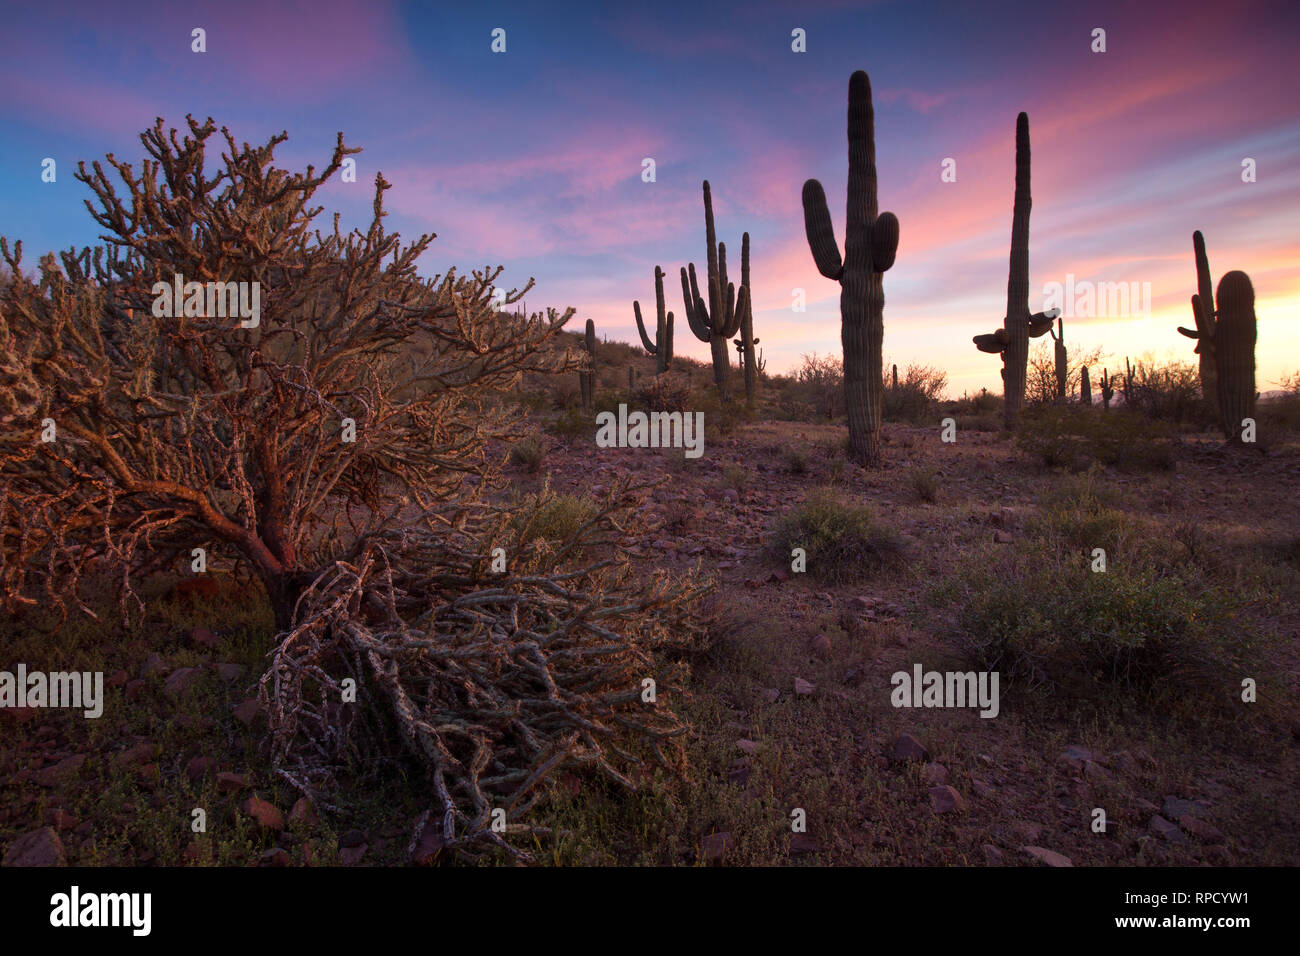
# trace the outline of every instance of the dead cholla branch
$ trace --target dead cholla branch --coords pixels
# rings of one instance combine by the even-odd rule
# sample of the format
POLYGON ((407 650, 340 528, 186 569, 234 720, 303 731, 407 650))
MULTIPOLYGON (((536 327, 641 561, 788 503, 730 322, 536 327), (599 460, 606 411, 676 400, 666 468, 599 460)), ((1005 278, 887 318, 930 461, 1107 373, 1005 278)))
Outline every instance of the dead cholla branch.
MULTIPOLYGON (((686 609, 710 589, 700 582, 674 583, 662 574, 638 584, 622 557, 611 557, 562 573, 550 542, 529 542, 516 517, 503 512, 482 532, 478 548, 423 526, 372 538, 358 563, 339 563, 314 583, 300 604, 299 623, 278 648, 260 691, 271 712, 273 757, 285 778, 311 795, 333 785, 333 769, 350 755, 365 765, 404 754, 418 758, 427 773, 443 846, 472 856, 483 844, 494 844, 520 860, 528 856, 492 829, 492 811, 505 810, 509 834, 529 830, 517 822, 547 792, 541 781, 560 766, 592 768, 617 786, 633 788, 652 764, 680 770, 687 726, 663 698, 680 694, 678 669, 656 662, 656 652, 698 647, 702 625, 686 609), (364 707, 360 713, 390 713, 398 731, 353 717, 350 706, 341 704, 343 678, 356 680, 361 702, 382 697, 385 707, 364 707), (508 574, 490 574, 485 557, 494 541, 514 556, 508 574), (643 679, 655 679, 657 702, 643 700, 643 679)), ((619 519, 646 488, 617 487, 569 543, 619 538, 619 519)))

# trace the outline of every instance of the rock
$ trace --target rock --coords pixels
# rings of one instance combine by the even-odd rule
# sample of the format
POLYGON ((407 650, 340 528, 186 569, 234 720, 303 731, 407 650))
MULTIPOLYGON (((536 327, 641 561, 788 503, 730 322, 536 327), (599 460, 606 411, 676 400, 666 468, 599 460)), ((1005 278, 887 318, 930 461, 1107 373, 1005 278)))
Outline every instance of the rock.
POLYGON ((780 692, 778 688, 760 688, 758 692, 759 699, 767 703, 775 703, 779 700, 780 692))
POLYGON ((126 750, 116 755, 113 759, 114 765, 120 769, 147 764, 153 760, 159 753, 159 748, 157 744, 146 740, 138 742, 126 750))
POLYGON ((260 700, 252 698, 242 702, 233 709, 234 716, 242 723, 246 726, 251 726, 262 711, 260 700))
POLYGON ((163 692, 174 701, 187 691, 193 687, 200 673, 198 668, 188 667, 175 670, 166 679, 163 686, 163 692))
POLYGON ((47 825, 53 826, 56 831, 75 829, 80 825, 77 819, 62 809, 50 809, 45 812, 44 821, 47 825))
POLYGON ((1114 755, 1114 762, 1121 772, 1128 776, 1135 776, 1141 773, 1141 765, 1137 758, 1127 751, 1117 751, 1114 755))
POLYGON ((919 761, 924 762, 929 761, 930 755, 924 746, 912 735, 905 733, 899 736, 892 747, 892 761, 899 762, 919 761))
POLYGON ((801 856, 821 852, 821 847, 812 836, 806 833, 792 833, 789 845, 790 856, 801 856))
POLYGON ((145 683, 143 679, 134 679, 127 682, 124 686, 124 695, 127 701, 134 700, 142 691, 145 683))
POLYGON ((242 775, 228 772, 224 772, 216 774, 216 787, 219 792, 236 793, 251 788, 252 784, 247 778, 242 775))
POLYGON ((981 779, 973 777, 971 779, 971 787, 976 796, 985 799, 991 798, 995 792, 993 787, 981 779))
POLYGON ((277 846, 269 849, 263 852, 260 859, 260 865, 264 866, 279 867, 287 867, 290 862, 290 856, 287 850, 277 846))
POLYGON ((46 826, 19 836, 10 843, 0 864, 5 867, 38 867, 61 866, 66 865, 66 853, 61 839, 53 828, 46 826))
POLYGON ((1157 814, 1152 816, 1149 826, 1150 831, 1155 835, 1170 843, 1184 844, 1188 842, 1187 837, 1177 825, 1157 814))
POLYGON ((219 638, 212 632, 206 628, 196 627, 191 630, 190 635, 190 640, 194 643, 207 649, 214 649, 219 642, 219 638))
POLYGON ((284 828, 284 821, 282 813, 272 804, 257 797, 249 797, 240 806, 241 811, 255 820, 261 828, 278 832, 284 828))
POLYGON ((146 677, 168 670, 170 666, 166 660, 156 653, 152 653, 147 657, 140 673, 141 678, 146 677))
POLYGON ((808 696, 813 694, 815 689, 814 685, 802 678, 796 677, 793 684, 795 696, 808 696))
POLYGON ((929 789, 929 794, 931 806, 935 813, 942 814, 954 812, 964 812, 966 806, 964 800, 958 792, 950 786, 937 786, 929 789))
POLYGON ((213 668, 223 681, 230 682, 237 680, 241 677, 245 669, 243 665, 232 663, 215 663, 213 668))
POLYGON ((57 787, 71 780, 85 764, 87 757, 83 754, 75 754, 61 760, 52 766, 45 768, 35 774, 34 779, 39 786, 46 788, 52 788, 57 787))
POLYGON ((128 672, 122 669, 118 669, 113 672, 106 680, 107 685, 112 688, 122 687, 126 684, 129 678, 128 672))
POLYGON ((826 659, 830 657, 832 653, 832 645, 829 636, 824 633, 819 633, 812 638, 810 645, 810 649, 816 656, 826 659))
POLYGON ((1007 531, 999 530, 994 532, 993 539, 994 543, 1005 544, 1013 543, 1013 535, 1007 531))
POLYGON ((929 763, 924 766, 921 773, 922 779, 926 784, 932 787, 942 787, 949 783, 949 774, 947 768, 943 765, 939 763, 929 763))
POLYGON ((340 859, 344 866, 354 866, 360 863, 368 848, 364 843, 363 845, 352 847, 347 847, 340 850, 340 859))
POLYGON ((1066 763, 1075 769, 1079 770, 1083 770, 1083 764, 1094 759, 1091 751, 1084 747, 1077 745, 1070 745, 1061 756, 1061 761, 1066 763))
POLYGON ((986 864, 991 867, 1004 865, 1004 855, 1000 849, 990 844, 983 844, 982 849, 986 860, 986 864))
POLYGON ((426 825, 417 842, 411 857, 411 862, 417 865, 432 865, 440 855, 445 845, 441 835, 434 826, 426 825))
POLYGON ((186 775, 193 782, 199 782, 212 771, 216 764, 216 759, 208 757, 196 756, 189 760, 186 767, 186 775))
POLYGON ((339 838, 339 846, 342 848, 353 848, 365 845, 368 839, 364 831, 357 829, 352 829, 342 834, 339 838))
POLYGON ((1022 846, 1022 850, 1037 859, 1051 867, 1072 867, 1073 863, 1069 858, 1057 852, 1037 846, 1022 846))
POLYGON ((1091 760, 1084 763, 1084 775, 1087 779, 1096 783, 1109 786, 1115 784, 1115 778, 1113 774, 1099 763, 1091 760))
POLYGON ((1190 814, 1180 819, 1179 824, 1182 829, 1204 843, 1213 844, 1221 844, 1227 841, 1225 836, 1218 828, 1206 821, 1190 814))
POLYGON ((299 824, 306 826, 313 826, 318 821, 311 800, 305 797, 300 797, 294 804, 290 812, 288 819, 290 825, 299 824))
POLYGON ((1042 836, 1043 830, 1042 825, 1028 821, 1018 820, 1011 825, 1011 831, 1018 839, 1031 844, 1036 842, 1042 836))
POLYGON ((725 831, 707 835, 701 839, 701 858, 707 862, 715 862, 721 860, 734 845, 734 840, 731 833, 725 831))
POLYGON ((734 762, 727 771, 727 778, 729 782, 743 786, 748 784, 751 774, 751 768, 748 759, 741 759, 734 762))
POLYGON ((756 741, 742 738, 736 741, 737 748, 745 754, 752 755, 760 748, 756 741))
POLYGON ((1183 824, 1185 817, 1205 817, 1211 805, 1205 801, 1183 799, 1173 796, 1165 796, 1160 813, 1170 819, 1183 824))

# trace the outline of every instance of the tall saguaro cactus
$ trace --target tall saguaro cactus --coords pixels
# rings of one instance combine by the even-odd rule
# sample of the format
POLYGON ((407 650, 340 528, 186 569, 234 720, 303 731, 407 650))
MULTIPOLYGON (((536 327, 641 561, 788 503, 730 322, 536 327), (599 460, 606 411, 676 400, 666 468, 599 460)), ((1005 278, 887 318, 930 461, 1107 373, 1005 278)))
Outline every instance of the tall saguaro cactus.
POLYGON ((1257 333, 1253 285, 1245 272, 1231 271, 1221 278, 1217 291, 1218 314, 1214 334, 1218 398, 1224 431, 1228 439, 1239 443, 1242 439, 1243 419, 1253 417, 1256 397, 1255 382, 1255 348, 1257 333))
POLYGON ((1003 359, 1002 377, 1004 382, 1004 422, 1007 429, 1015 428, 1023 404, 1026 387, 1028 355, 1028 339, 1050 332, 1054 319, 1061 313, 1055 309, 1031 315, 1028 306, 1029 287, 1028 248, 1031 189, 1030 141, 1027 113, 1021 112, 1017 119, 1016 142, 1016 171, 1006 317, 1002 328, 991 334, 974 336, 975 345, 982 351, 1001 354, 1003 359))
POLYGON ((594 397, 596 376, 595 367, 596 357, 594 320, 587 319, 585 329, 584 350, 588 353, 589 361, 589 370, 579 371, 582 406, 585 413, 590 414, 594 406, 594 397))
MULTIPOLYGON (((705 180, 703 184, 706 223, 708 304, 700 295, 694 264, 680 271, 688 325, 699 340, 710 344, 716 385, 723 401, 729 400, 729 374, 728 339, 738 332, 749 298, 747 276, 743 276, 740 292, 727 280, 725 243, 717 243, 709 182, 705 180)), ((747 262, 749 237, 745 232, 742 241, 742 262, 747 262)))
POLYGON ((639 301, 634 301, 634 312, 637 326, 645 351, 656 358, 656 374, 661 374, 668 370, 672 356, 672 343, 674 316, 672 312, 665 313, 665 298, 663 288, 663 281, 665 274, 657 264, 655 270, 656 312, 656 336, 653 342, 648 337, 641 313, 639 301))
POLYGON ((743 365, 747 408, 753 409, 754 405, 757 376, 761 370, 756 352, 756 347, 760 340, 753 335, 753 319, 752 300, 749 293, 749 253, 748 234, 746 233, 742 242, 742 290, 745 290, 745 301, 740 326, 740 338, 733 341, 739 354, 738 358, 743 365))
POLYGON ((1112 399, 1114 395, 1114 391, 1107 369, 1103 367, 1103 372, 1101 382, 1101 391, 1103 410, 1108 411, 1112 399))
POLYGON ((1091 407, 1092 403, 1092 392, 1090 380, 1090 375, 1088 367, 1084 366, 1081 370, 1081 393, 1080 404, 1087 407, 1091 407))
POLYGON ((1214 409, 1219 403, 1215 349, 1215 327, 1216 307, 1204 238, 1198 229, 1193 234, 1193 240, 1198 292, 1191 297, 1191 302, 1194 320, 1194 330, 1178 326, 1178 332, 1197 341, 1194 351, 1199 357, 1199 373, 1203 398, 1207 405, 1214 409))
POLYGON ((899 236, 899 222, 892 212, 878 213, 874 134, 874 115, 869 78, 865 71, 855 71, 849 81, 847 122, 849 163, 844 257, 841 261, 823 186, 814 178, 805 182, 802 193, 807 239, 820 274, 841 283, 841 316, 845 395, 852 457, 861 464, 874 467, 880 464, 881 429, 883 314, 883 274, 894 264, 899 236))
POLYGON ((1054 343, 1055 376, 1057 383, 1057 399, 1063 402, 1066 396, 1068 384, 1068 352, 1064 342, 1063 318, 1057 317, 1057 331, 1051 333, 1054 343))

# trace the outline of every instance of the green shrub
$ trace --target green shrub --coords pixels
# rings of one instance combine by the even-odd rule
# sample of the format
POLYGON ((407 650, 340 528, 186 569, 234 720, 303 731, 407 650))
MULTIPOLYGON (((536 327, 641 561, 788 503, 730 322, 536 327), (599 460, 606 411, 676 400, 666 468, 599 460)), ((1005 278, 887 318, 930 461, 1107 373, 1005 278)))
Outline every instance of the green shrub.
POLYGON ((1169 425, 1149 420, 1129 412, 1092 409, 1075 406, 1049 405, 1026 409, 1016 436, 1019 447, 1049 467, 1061 466, 1078 470, 1085 469, 1095 462, 1128 470, 1171 469, 1175 458, 1176 434, 1169 425))
POLYGON ((932 503, 937 500, 939 485, 938 475, 934 469, 922 466, 917 466, 910 471, 909 478, 910 484, 918 499, 924 502, 932 503))
POLYGON ((917 423, 928 422, 935 417, 934 413, 947 386, 946 374, 932 367, 913 364, 908 366, 895 389, 892 380, 892 368, 885 371, 885 385, 882 396, 882 417, 886 421, 917 423))
POLYGON ((806 501, 779 521, 772 539, 773 552, 781 562, 788 563, 794 548, 802 548, 806 551, 808 572, 821 582, 833 583, 860 580, 875 573, 901 556, 901 541, 895 532, 877 522, 869 508, 846 503, 830 489, 821 489, 809 495, 806 501))
POLYGON ((571 407, 566 409, 554 419, 546 425, 546 430, 553 435, 568 440, 586 437, 594 440, 596 430, 593 419, 582 412, 579 408, 571 407))
POLYGON ((783 452, 783 466, 785 471, 791 474, 798 475, 806 474, 810 468, 807 456, 802 450, 791 446, 783 452))
POLYGON ((556 495, 544 492, 539 495, 528 495, 521 500, 511 526, 519 534, 521 543, 543 540, 558 544, 568 542, 590 521, 599 513, 599 507, 594 501, 571 494, 556 495))
POLYGON ((521 440, 511 447, 509 454, 509 462, 524 467, 531 473, 537 473, 544 459, 545 453, 540 439, 534 434, 521 440))

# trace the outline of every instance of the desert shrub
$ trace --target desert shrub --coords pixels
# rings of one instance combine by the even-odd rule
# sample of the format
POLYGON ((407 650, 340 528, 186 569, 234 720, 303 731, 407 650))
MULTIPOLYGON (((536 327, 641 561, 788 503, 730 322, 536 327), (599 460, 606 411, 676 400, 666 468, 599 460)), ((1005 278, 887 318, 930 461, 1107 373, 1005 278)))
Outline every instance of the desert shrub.
POLYGON ((1163 423, 1151 421, 1132 413, 1074 406, 1047 405, 1026 409, 1017 432, 1017 442, 1020 448, 1049 467, 1062 466, 1080 471, 1095 463, 1133 470, 1169 469, 1173 466, 1177 441, 1176 433, 1163 423))
POLYGON ((892 370, 887 370, 884 391, 882 397, 882 413, 884 420, 918 423, 931 421, 947 385, 946 373, 928 366, 910 364, 894 389, 892 383, 892 370))
POLYGON ((896 532, 880 523, 869 508, 848 503, 828 488, 811 493, 806 500, 777 523, 772 539, 773 551, 777 559, 788 564, 793 548, 803 548, 807 556, 807 571, 818 580, 830 583, 853 581, 868 577, 901 558, 901 541, 896 532))
POLYGON ((691 392, 688 381, 677 377, 670 371, 653 377, 650 383, 636 392, 637 398, 647 411, 672 412, 685 412, 691 404, 691 392))
POLYGON ((812 408, 817 417, 828 420, 833 420, 845 414, 843 365, 842 360, 830 356, 820 357, 815 353, 802 356, 802 363, 795 373, 795 381, 782 397, 782 402, 789 402, 792 407, 804 406, 812 408))
POLYGON ((571 494, 553 494, 547 490, 537 494, 526 496, 513 510, 511 528, 518 533, 519 540, 526 543, 541 540, 557 543, 565 543, 576 537, 600 512, 598 504, 587 498, 571 494))
POLYGON ((1162 363, 1147 358, 1132 364, 1131 371, 1115 375, 1114 387, 1123 398, 1124 410, 1139 413, 1149 419, 1177 423, 1189 422, 1204 425, 1215 424, 1213 408, 1202 400, 1198 367, 1192 363, 1175 361, 1162 363))
POLYGON ((935 469, 923 466, 917 466, 910 470, 908 481, 918 499, 924 502, 932 503, 937 500, 939 488, 939 479, 935 469))
MULTIPOLYGON (((1055 345, 1051 337, 1046 337, 1032 342, 1027 363, 1025 402, 1031 405, 1052 403, 1058 401, 1058 387, 1055 362, 1055 345)), ((1091 368, 1099 363, 1103 353, 1100 348, 1082 349, 1067 339, 1068 353, 1066 388, 1066 398, 1072 401, 1077 401, 1081 383, 1081 371, 1083 367, 1091 368)), ((1066 327, 1067 337, 1070 330, 1066 327)), ((1094 391, 1098 386, 1094 384, 1094 391)))
POLYGON ((1093 572, 1085 559, 1033 543, 975 556, 954 573, 959 584, 945 593, 957 610, 957 640, 978 668, 999 671, 1004 687, 1019 683, 1059 692, 1052 699, 1065 700, 1080 696, 1103 702, 1119 688, 1156 701, 1185 691, 1219 686, 1251 643, 1233 621, 1237 601, 1231 592, 1208 584, 1193 572, 1171 573, 1134 561, 1121 571, 1093 572))
POLYGON ((568 441, 580 440, 584 438, 594 440, 596 429, 593 418, 585 414, 579 407, 569 407, 545 425, 546 429, 550 434, 568 441))
POLYGON ((1032 529, 1059 547, 1089 553, 1095 548, 1103 548, 1113 561, 1135 519, 1113 506, 1110 491, 1101 476, 1098 466, 1094 466, 1087 473, 1064 479, 1042 495, 1038 518, 1033 522, 1032 529))
POLYGON ((540 468, 545 456, 545 451, 539 438, 534 435, 530 435, 517 442, 510 448, 509 461, 513 464, 524 467, 531 473, 536 473, 540 468))
POLYGON ((789 447, 784 450, 782 457, 783 468, 787 473, 795 475, 802 475, 807 473, 809 469, 808 457, 804 451, 795 447, 789 447))

